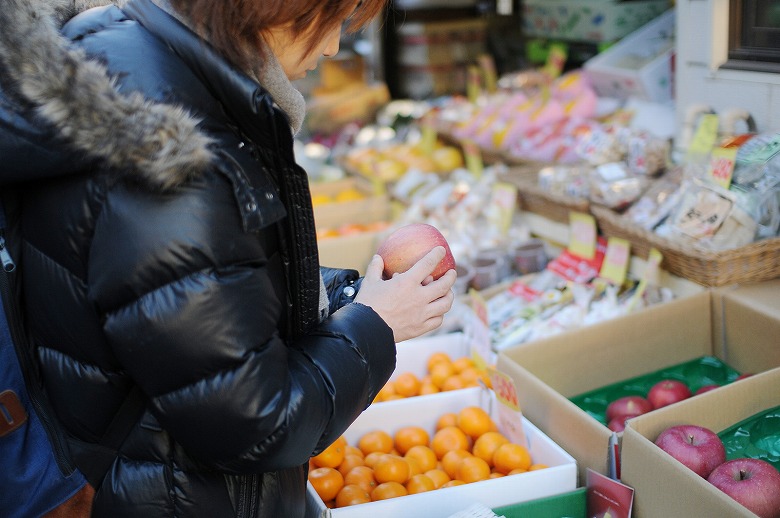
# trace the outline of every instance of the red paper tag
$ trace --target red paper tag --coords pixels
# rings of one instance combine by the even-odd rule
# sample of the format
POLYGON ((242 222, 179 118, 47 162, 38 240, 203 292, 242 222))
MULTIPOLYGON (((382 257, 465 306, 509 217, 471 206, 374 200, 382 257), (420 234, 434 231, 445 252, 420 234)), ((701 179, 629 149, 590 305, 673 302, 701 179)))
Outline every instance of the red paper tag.
POLYGON ((547 265, 547 269, 551 270, 558 275, 567 280, 579 283, 586 283, 591 281, 598 276, 602 266, 606 250, 606 240, 602 237, 598 237, 595 256, 591 259, 584 259, 575 255, 568 250, 563 251, 561 254, 547 265))
POLYGON ((508 291, 513 295, 518 296, 529 302, 533 301, 539 298, 543 293, 535 290, 527 285, 521 281, 515 281, 509 286, 508 291))

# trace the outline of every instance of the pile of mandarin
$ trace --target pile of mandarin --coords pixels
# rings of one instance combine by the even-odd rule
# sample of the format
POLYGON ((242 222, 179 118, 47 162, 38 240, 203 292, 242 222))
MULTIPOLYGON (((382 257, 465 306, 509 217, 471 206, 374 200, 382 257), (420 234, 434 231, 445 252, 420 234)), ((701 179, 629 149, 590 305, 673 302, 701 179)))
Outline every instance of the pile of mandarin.
POLYGON ((483 386, 490 387, 490 379, 486 372, 478 368, 470 357, 465 356, 453 360, 446 352, 436 352, 431 355, 426 362, 427 372, 426 376, 420 377, 411 372, 403 372, 387 382, 377 395, 374 402, 381 402, 466 388, 483 386))
POLYGON ((333 508, 349 506, 434 490, 541 469, 547 466, 534 463, 527 448, 512 442, 498 430, 490 415, 478 406, 467 406, 457 413, 445 413, 438 418, 432 437, 425 428, 417 426, 404 426, 391 434, 379 429, 366 432, 355 445, 349 445, 343 436, 310 461, 309 480, 315 490, 328 507, 333 508))

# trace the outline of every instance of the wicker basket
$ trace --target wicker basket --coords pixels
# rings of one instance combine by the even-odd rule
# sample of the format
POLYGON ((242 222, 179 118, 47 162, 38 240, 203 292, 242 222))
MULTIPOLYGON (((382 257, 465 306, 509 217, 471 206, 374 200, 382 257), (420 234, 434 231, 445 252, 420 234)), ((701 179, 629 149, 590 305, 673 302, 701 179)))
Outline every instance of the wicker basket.
POLYGON ((522 165, 515 165, 510 167, 506 176, 506 181, 518 187, 518 198, 519 208, 525 211, 540 215, 556 222, 568 224, 570 211, 589 213, 590 203, 587 199, 555 194, 545 190, 538 185, 538 174, 539 170, 549 164, 528 164, 522 165))
POLYGON ((734 284, 760 282, 780 277, 780 238, 765 239, 737 248, 717 252, 695 248, 688 245, 665 238, 634 224, 619 214, 605 207, 592 205, 590 209, 597 221, 601 233, 608 237, 619 237, 627 240, 631 243, 633 255, 646 259, 651 248, 655 248, 663 254, 662 268, 673 274, 690 280, 706 287, 716 287, 734 284))

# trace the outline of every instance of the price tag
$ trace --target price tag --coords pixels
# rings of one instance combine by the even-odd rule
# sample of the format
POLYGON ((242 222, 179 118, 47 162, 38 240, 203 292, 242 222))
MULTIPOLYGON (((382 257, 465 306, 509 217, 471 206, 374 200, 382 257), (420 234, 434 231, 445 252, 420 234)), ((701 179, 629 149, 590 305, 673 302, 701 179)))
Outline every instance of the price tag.
POLYGON ((488 54, 483 54, 479 56, 478 61, 482 70, 485 82, 485 88, 488 93, 495 93, 497 90, 497 76, 495 64, 493 57, 488 54))
POLYGON ((467 168, 475 178, 480 179, 484 170, 484 166, 479 146, 474 142, 470 140, 464 140, 462 143, 463 150, 467 168))
POLYGON ((571 253, 584 259, 591 259, 595 256, 597 235, 596 224, 595 218, 592 215, 578 212, 570 212, 570 240, 569 249, 571 253))
POLYGON ((508 233, 517 203, 517 186, 502 182, 498 182, 494 184, 488 216, 489 216, 496 228, 503 236, 508 233))
POLYGON ((422 125, 422 134, 420 138, 420 148, 425 155, 426 156, 431 156, 436 148, 436 140, 438 136, 435 129, 432 124, 425 122, 422 125))
POLYGON ((601 277, 620 287, 625 281, 627 274, 630 256, 630 242, 624 239, 611 236, 608 240, 607 249, 600 273, 601 277))
POLYGON ((700 117, 696 131, 688 148, 686 155, 686 162, 696 161, 699 157, 709 155, 717 140, 717 135, 719 122, 717 114, 705 114, 700 117))
POLYGON ((378 174, 374 174, 368 179, 371 183, 373 193, 377 196, 384 196, 387 192, 386 182, 382 180, 378 174))
POLYGON ((472 65, 468 67, 467 74, 467 98, 472 104, 476 104, 478 100, 480 92, 480 72, 477 66, 472 65))
POLYGON ((729 189, 734 171, 738 148, 728 148, 718 147, 712 150, 708 171, 708 175, 714 183, 726 189, 729 189))
POLYGON ((547 59, 545 64, 542 68, 542 70, 549 78, 554 79, 560 76, 563 70, 568 57, 568 50, 566 45, 561 43, 554 43, 549 46, 549 49, 547 59))
POLYGON ((530 287, 520 280, 516 280, 506 289, 513 295, 519 297, 526 301, 531 302, 540 298, 543 292, 537 290, 530 287))
POLYGON ((636 306, 643 297, 648 285, 658 285, 659 281, 660 267, 663 257, 660 251, 652 247, 648 254, 643 275, 637 288, 628 305, 629 311, 633 311, 636 306))
POLYGON ((470 328, 470 333, 471 355, 478 369, 484 369, 495 364, 496 356, 492 349, 492 344, 489 326, 488 310, 486 301, 482 295, 476 290, 471 287, 469 294, 472 309, 475 317, 470 328))
POLYGON ((632 516, 634 489, 614 479, 588 468, 586 473, 587 501, 587 516, 592 517, 628 518, 632 516))
POLYGON ((590 259, 585 259, 572 253, 570 249, 567 249, 562 252, 547 265, 546 268, 566 280, 577 283, 586 283, 591 281, 596 277, 602 268, 604 257, 606 250, 606 240, 601 236, 597 241, 594 257, 590 259))
POLYGON ((523 418, 518 399, 516 388, 513 379, 501 372, 493 368, 488 368, 488 373, 494 393, 499 404, 498 411, 498 425, 504 435, 512 442, 523 445, 527 445, 527 439, 525 435, 522 423, 523 418))

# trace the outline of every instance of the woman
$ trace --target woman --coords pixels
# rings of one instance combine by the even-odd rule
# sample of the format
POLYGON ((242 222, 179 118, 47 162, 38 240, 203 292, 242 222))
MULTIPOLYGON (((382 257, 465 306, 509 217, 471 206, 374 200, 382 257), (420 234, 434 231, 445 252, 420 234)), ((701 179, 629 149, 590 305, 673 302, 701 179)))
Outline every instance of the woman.
POLYGON ((48 393, 70 439, 74 461, 94 484, 93 516, 194 517, 254 516, 287 517, 304 515, 307 460, 337 438, 370 403, 394 370, 395 343, 437 328, 453 302, 454 270, 434 282, 430 274, 445 252, 438 246, 407 273, 382 280, 382 258, 374 257, 363 280, 353 271, 320 269, 306 173, 293 161, 293 135, 303 121, 303 100, 289 83, 337 51, 342 23, 364 26, 382 7, 383 0, 272 0, 140 0, 90 9, 70 19, 68 2, 6 0, 0 15, 1 104, 0 147, 4 181, 38 180, 22 188, 23 271, 26 308, 48 393), (125 402, 134 400, 138 391, 142 407, 102 479, 95 449, 125 402))

